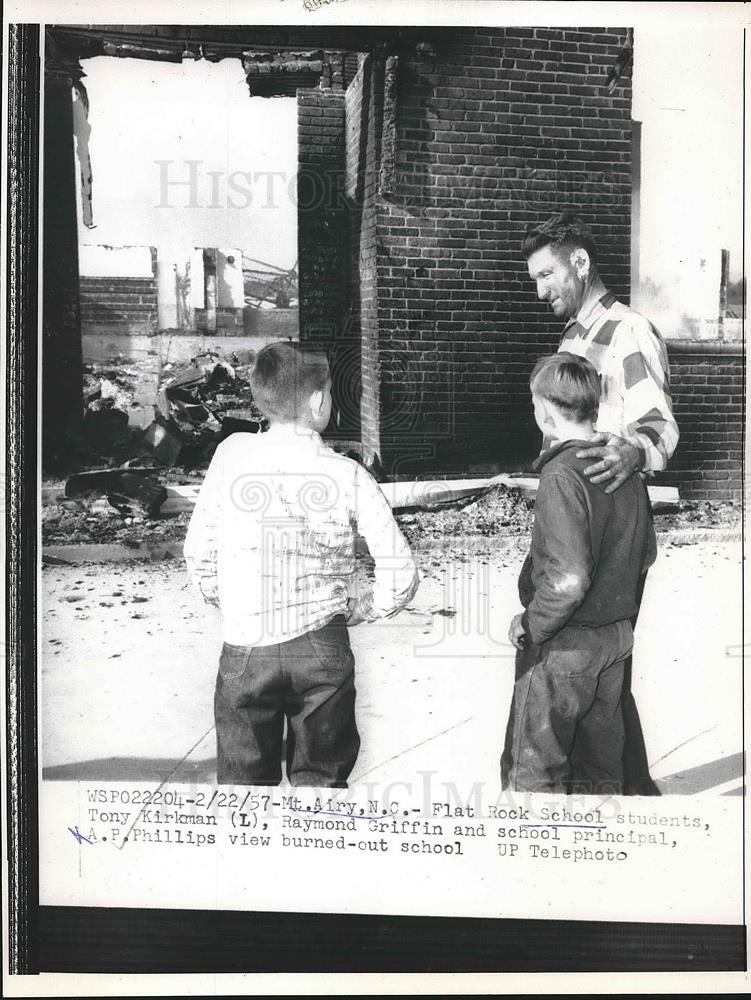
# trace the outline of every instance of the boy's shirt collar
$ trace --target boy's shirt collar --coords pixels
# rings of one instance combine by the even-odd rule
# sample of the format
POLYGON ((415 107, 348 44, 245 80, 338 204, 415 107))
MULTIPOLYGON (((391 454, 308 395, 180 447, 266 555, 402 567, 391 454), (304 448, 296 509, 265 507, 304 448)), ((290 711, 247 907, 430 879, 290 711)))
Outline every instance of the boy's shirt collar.
POLYGON ((591 446, 591 441, 583 439, 570 439, 563 442, 555 442, 548 448, 544 450, 532 464, 533 471, 539 471, 553 458, 564 450, 571 447, 580 448, 585 448, 591 446))
POLYGON ((282 441, 298 441, 301 443, 312 443, 318 445, 322 443, 320 435, 315 429, 294 424, 284 423, 279 423, 275 424, 271 424, 265 434, 269 435, 282 441))

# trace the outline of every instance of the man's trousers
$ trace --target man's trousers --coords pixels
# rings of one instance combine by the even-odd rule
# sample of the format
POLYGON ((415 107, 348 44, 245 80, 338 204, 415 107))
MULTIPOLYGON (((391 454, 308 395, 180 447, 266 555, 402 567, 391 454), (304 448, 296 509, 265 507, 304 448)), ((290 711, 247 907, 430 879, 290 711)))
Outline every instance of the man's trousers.
MULTIPOLYGON (((639 714, 631 688, 632 672, 632 658, 630 654, 624 666, 623 711, 625 730, 623 795, 660 796, 660 791, 650 775, 647 754, 639 714)), ((637 597, 637 613, 631 620, 632 627, 635 628, 639 609, 642 600, 647 573, 642 575, 637 597)))

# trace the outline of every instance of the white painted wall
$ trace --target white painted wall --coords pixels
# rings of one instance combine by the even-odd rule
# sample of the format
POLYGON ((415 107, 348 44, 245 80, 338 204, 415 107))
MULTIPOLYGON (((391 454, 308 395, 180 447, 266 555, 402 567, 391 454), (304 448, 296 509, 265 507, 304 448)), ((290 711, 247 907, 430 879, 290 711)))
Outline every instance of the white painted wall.
POLYGON ((634 289, 633 303, 651 316, 668 336, 680 335, 685 326, 683 316, 716 318, 718 310, 721 249, 730 250, 730 278, 737 281, 742 271, 742 128, 743 32, 723 19, 717 3, 718 17, 712 21, 708 12, 692 18, 689 10, 679 17, 665 16, 663 24, 635 29, 633 118, 642 122, 642 164, 639 287, 634 289))
POLYGON ((81 245, 79 253, 79 267, 81 276, 94 277, 121 277, 150 278, 153 276, 150 246, 111 246, 81 245))

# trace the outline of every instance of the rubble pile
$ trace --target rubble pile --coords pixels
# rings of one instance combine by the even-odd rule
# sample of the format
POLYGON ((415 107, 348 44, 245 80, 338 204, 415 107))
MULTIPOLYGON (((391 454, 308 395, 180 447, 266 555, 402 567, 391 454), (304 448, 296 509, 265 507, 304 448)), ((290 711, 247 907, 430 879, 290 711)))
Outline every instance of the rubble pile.
POLYGON ((110 506, 106 497, 89 502, 67 500, 45 507, 42 523, 42 545, 49 546, 87 544, 109 544, 122 545, 136 549, 146 543, 157 543, 179 541, 184 539, 190 515, 182 514, 174 517, 154 518, 134 513, 124 516, 110 506))
POLYGON ((134 363, 128 363, 122 355, 117 355, 109 363, 92 363, 84 366, 83 373, 84 404, 88 407, 97 400, 107 401, 106 406, 114 405, 125 410, 131 405, 137 384, 141 375, 134 363))
POLYGON ((84 434, 88 444, 97 448, 117 448, 129 440, 129 411, 133 403, 136 386, 139 380, 139 371, 122 363, 119 357, 108 364, 92 364, 84 366, 83 379, 84 421, 84 434))
MULTIPOLYGON (((186 364, 165 364, 159 373, 155 356, 145 363, 116 358, 106 364, 90 364, 84 370, 84 446, 76 461, 80 471, 64 482, 45 480, 42 492, 43 507, 42 538, 44 545, 102 541, 134 546, 145 541, 180 541, 184 536, 202 476, 218 443, 235 431, 256 433, 265 429, 267 423, 253 404, 249 378, 255 354, 247 349, 222 356, 212 350, 195 356, 186 364)), ((534 496, 518 486, 499 484, 458 499, 437 502, 426 509, 411 508, 395 515, 410 545, 425 550, 442 547, 444 556, 484 558, 501 537, 520 544, 528 537, 534 518, 534 496)), ((654 515, 657 531, 723 528, 736 529, 742 516, 738 504, 678 501, 665 510, 657 505, 654 515)), ((433 552, 430 566, 441 565, 433 552)))
POLYGON ((65 486, 65 496, 68 500, 97 495, 106 495, 109 505, 125 516, 141 512, 155 517, 167 496, 167 490, 150 470, 126 467, 119 469, 80 473, 69 478, 65 486))
POLYGON ((520 490, 500 485, 487 490, 480 496, 450 502, 432 509, 397 514, 397 520, 407 540, 413 545, 454 537, 478 537, 521 535, 530 532, 534 514, 534 500, 524 496, 520 490))
POLYGON ((48 544, 82 541, 117 541, 127 543, 144 532, 171 540, 183 535, 188 518, 160 513, 170 485, 199 483, 202 477, 190 475, 192 470, 205 470, 218 443, 236 431, 256 433, 266 428, 265 420, 253 404, 248 376, 256 354, 248 350, 234 352, 223 357, 211 350, 193 357, 188 364, 165 364, 159 373, 157 358, 128 362, 119 355, 106 364, 88 364, 84 369, 84 434, 77 465, 82 470, 57 486, 44 489, 43 543, 48 544), (165 521, 175 522, 172 532, 163 525, 165 521))
POLYGON ((267 422, 253 404, 249 381, 250 368, 255 354, 250 351, 237 352, 222 360, 216 352, 208 351, 191 359, 190 364, 181 366, 165 365, 155 403, 155 419, 144 435, 144 443, 162 464, 172 466, 179 462, 185 468, 203 467, 208 463, 218 443, 230 434, 239 431, 254 433, 264 430, 267 422))
POLYGON ((230 434, 239 431, 255 433, 266 428, 265 420, 253 403, 249 380, 254 352, 247 350, 230 353, 223 358, 213 350, 194 356, 188 364, 166 363, 158 373, 155 359, 150 361, 155 371, 139 371, 136 363, 126 364, 120 356, 107 364, 88 364, 84 370, 84 439, 89 459, 100 464, 121 465, 126 458, 141 460, 141 465, 180 466, 185 469, 206 468, 217 444, 230 434), (148 400, 148 418, 139 426, 144 400, 148 400))
POLYGON ((695 529, 700 530, 723 529, 734 529, 742 526, 742 509, 740 505, 729 501, 716 502, 680 500, 670 511, 655 513, 654 518, 656 531, 666 531, 676 529, 695 529))

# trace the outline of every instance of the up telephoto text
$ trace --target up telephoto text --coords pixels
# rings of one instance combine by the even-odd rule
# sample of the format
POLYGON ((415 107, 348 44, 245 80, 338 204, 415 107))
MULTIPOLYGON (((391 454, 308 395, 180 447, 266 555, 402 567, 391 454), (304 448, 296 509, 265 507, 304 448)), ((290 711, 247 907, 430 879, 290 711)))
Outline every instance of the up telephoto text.
POLYGON ((312 798, 247 790, 237 791, 161 791, 86 788, 81 813, 85 824, 68 828, 81 847, 177 846, 299 850, 458 857, 489 849, 508 861, 523 858, 577 862, 624 862, 644 848, 677 848, 685 839, 709 836, 710 826, 699 816, 683 812, 665 816, 631 809, 624 811, 544 805, 486 805, 438 801, 416 807, 395 800, 355 802, 317 795, 312 798))

